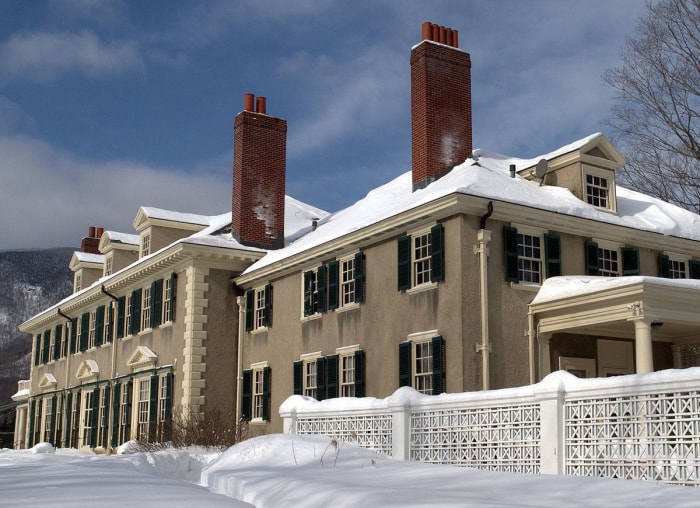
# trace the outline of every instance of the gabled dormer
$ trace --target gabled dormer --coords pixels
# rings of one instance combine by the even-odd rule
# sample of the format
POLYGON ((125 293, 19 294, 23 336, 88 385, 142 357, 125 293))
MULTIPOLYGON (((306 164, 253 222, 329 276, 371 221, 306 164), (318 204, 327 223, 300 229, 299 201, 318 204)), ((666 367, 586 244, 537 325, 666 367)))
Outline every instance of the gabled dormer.
POLYGON ((139 232, 139 258, 147 256, 178 240, 189 236, 206 228, 209 224, 209 216, 178 212, 149 207, 140 207, 132 226, 139 232))
POLYGON ((613 212, 617 211, 615 179, 615 171, 625 164, 625 159, 603 134, 597 133, 543 156, 540 160, 529 166, 520 170, 519 174, 525 178, 547 185, 563 187, 568 189, 578 198, 597 208, 613 212))
POLYGON ((74 251, 69 267, 74 274, 74 293, 78 292, 85 288, 90 286, 103 276, 104 256, 101 254, 97 254, 78 251, 74 251))
POLYGON ((99 247, 100 252, 104 255, 104 270, 103 275, 108 276, 115 273, 138 260, 139 256, 139 244, 140 240, 139 235, 122 233, 111 231, 105 231, 100 240, 99 247))

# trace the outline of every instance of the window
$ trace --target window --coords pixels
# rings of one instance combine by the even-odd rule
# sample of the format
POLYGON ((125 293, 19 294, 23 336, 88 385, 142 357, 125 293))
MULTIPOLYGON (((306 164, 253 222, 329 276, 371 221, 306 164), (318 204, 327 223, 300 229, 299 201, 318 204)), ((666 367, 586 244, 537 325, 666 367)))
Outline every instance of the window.
POLYGON ((56 346, 55 341, 56 337, 54 333, 53 339, 51 336, 51 332, 49 330, 48 332, 48 347, 49 345, 48 356, 47 361, 55 360, 54 354, 55 356, 56 346))
POLYGON ((140 330, 145 330, 151 327, 151 306, 152 300, 151 291, 152 289, 149 285, 142 290, 142 302, 141 321, 140 330))
POLYGON ((77 273, 75 274, 74 283, 74 292, 79 292, 82 288, 82 277, 81 273, 77 273))
POLYGON ((54 436, 52 444, 57 447, 61 446, 63 433, 63 420, 64 416, 63 409, 64 398, 63 398, 62 394, 57 394, 55 401, 55 422, 54 436))
POLYGON ((113 269, 113 254, 110 253, 105 256, 105 264, 104 275, 107 276, 112 275, 113 269))
POLYGON ((354 277, 355 269, 355 257, 348 259, 340 260, 340 303, 342 307, 355 302, 355 275, 354 277))
POLYGON ((162 316, 163 322, 172 322, 172 302, 173 298, 174 274, 171 277, 164 279, 163 302, 163 307, 162 316))
POLYGON ((130 381, 121 384, 121 394, 119 408, 119 434, 118 439, 119 443, 123 443, 131 439, 130 429, 131 415, 131 394, 133 383, 130 381))
POLYGON ((398 239, 398 290, 404 290, 444 280, 444 229, 442 224, 438 224, 427 231, 422 231, 412 235, 403 236, 398 239))
POLYGON ((600 176, 596 176, 591 174, 586 174, 586 199, 588 203, 594 206, 602 208, 609 208, 608 194, 609 192, 608 178, 600 176))
POLYGON ((143 442, 149 442, 149 417, 151 382, 150 378, 137 380, 137 390, 136 413, 136 439, 143 442))
POLYGON ((399 344, 399 386, 410 386, 422 393, 436 395, 445 392, 445 349, 444 340, 439 336, 434 336, 430 333, 423 333, 417 335, 406 342, 399 344))
POLYGON ((684 255, 673 253, 663 253, 659 255, 659 276, 667 278, 681 279, 685 278, 700 279, 700 261, 693 260, 684 255))
POLYGON ((320 267, 315 271, 307 271, 303 273, 303 316, 309 316, 315 314, 321 311, 319 307, 318 276, 318 271, 321 270, 321 278, 323 278, 325 273, 325 267, 320 267))
POLYGON ((265 329, 271 326, 272 322, 272 286, 268 283, 266 286, 247 291, 246 294, 246 331, 251 331, 261 329, 265 329))
POLYGON ((55 397, 48 397, 44 399, 44 423, 43 436, 42 440, 48 442, 52 442, 53 438, 53 420, 55 409, 53 404, 55 403, 55 397))
POLYGON ((73 396, 73 400, 72 405, 69 404, 71 408, 70 435, 69 443, 69 447, 78 448, 78 436, 80 425, 81 392, 77 391, 73 396))
POLYGON ((97 429, 96 446, 106 447, 108 444, 108 432, 109 422, 108 418, 109 402, 109 395, 110 393, 109 386, 104 386, 99 391, 99 396, 98 415, 97 419, 98 423, 97 429))
POLYGON ((132 295, 128 295, 126 298, 126 304, 124 322, 124 326, 125 334, 128 335, 132 333, 132 323, 131 325, 132 319, 132 295))
POLYGON ((593 275, 611 277, 636 275, 640 275, 640 268, 639 249, 636 247, 625 247, 621 248, 617 243, 601 240, 591 241, 586 243, 586 255, 587 275, 593 275))
POLYGON ((48 363, 50 358, 51 338, 51 330, 45 330, 43 334, 43 339, 41 353, 41 359, 42 363, 48 363))
POLYGON ((269 421, 270 417, 270 375, 271 371, 267 362, 262 362, 251 365, 251 369, 243 371, 243 380, 241 406, 243 419, 257 421, 269 421))
POLYGON ((317 398, 317 386, 319 378, 318 373, 318 366, 317 364, 320 357, 320 353, 315 353, 308 355, 302 355, 301 364, 302 362, 302 394, 309 397, 317 398))
POLYGON ((352 355, 344 355, 340 357, 340 393, 342 397, 355 397, 355 357, 352 355))
POLYGON ((520 283, 541 284, 543 277, 561 276, 561 256, 560 237, 542 232, 538 229, 519 225, 515 227, 504 227, 504 262, 505 278, 506 282, 520 283))
POLYGON ((93 430, 95 426, 93 420, 93 414, 97 415, 95 405, 97 399, 95 392, 99 392, 99 390, 85 390, 82 395, 83 405, 81 425, 81 446, 94 446, 93 441, 93 430))
POLYGON ((151 245, 151 238, 150 234, 146 234, 142 236, 141 249, 141 257, 144 257, 149 255, 150 253, 151 245))
MULTIPOLYGON (((342 397, 364 397, 364 352, 357 346, 351 346, 336 349, 337 354, 339 395, 342 397)), ((332 392, 333 387, 334 369, 334 363, 331 357, 327 357, 327 379, 328 399, 335 396, 332 392)))
POLYGON ((96 319, 96 310, 92 310, 89 314, 89 331, 88 336, 87 349, 94 348, 95 346, 96 319))
POLYGON ((170 425, 172 420, 172 372, 159 376, 158 415, 158 423, 157 436, 162 441, 167 441, 171 439, 170 425))
POLYGON ((106 319, 104 320, 103 335, 102 339, 103 343, 107 344, 112 342, 113 337, 114 323, 114 305, 115 304, 111 303, 106 306, 106 319))
POLYGON ((67 356, 68 348, 67 350, 68 343, 67 345, 68 339, 68 328, 61 325, 56 325, 56 333, 58 336, 57 341, 59 344, 59 357, 62 358, 67 356))
POLYGON ((301 356, 300 360, 293 363, 294 383, 294 394, 311 396, 319 401, 340 396, 364 397, 364 352, 357 345, 337 348, 336 354, 324 357, 319 353, 314 353, 301 356))

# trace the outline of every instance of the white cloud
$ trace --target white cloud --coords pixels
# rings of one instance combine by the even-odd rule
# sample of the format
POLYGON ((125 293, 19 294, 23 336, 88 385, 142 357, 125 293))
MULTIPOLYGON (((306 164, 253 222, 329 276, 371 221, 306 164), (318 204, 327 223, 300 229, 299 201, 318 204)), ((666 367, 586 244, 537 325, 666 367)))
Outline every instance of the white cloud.
POLYGON ((3 80, 14 79, 33 81, 51 81, 73 73, 81 73, 91 76, 112 75, 140 67, 142 63, 137 46, 134 42, 128 41, 103 42, 92 32, 87 29, 76 33, 63 32, 59 33, 40 32, 16 34, 0 45, 0 70, 3 80))

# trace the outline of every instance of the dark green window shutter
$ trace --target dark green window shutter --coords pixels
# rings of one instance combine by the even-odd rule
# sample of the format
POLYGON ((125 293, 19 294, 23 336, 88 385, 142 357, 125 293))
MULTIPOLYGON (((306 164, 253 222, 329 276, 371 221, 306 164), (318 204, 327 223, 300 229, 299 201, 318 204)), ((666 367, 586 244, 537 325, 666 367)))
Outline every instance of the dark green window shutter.
POLYGON ((41 341, 42 335, 38 333, 35 337, 34 359, 34 365, 36 366, 40 364, 41 354, 41 341))
POLYGON ((444 228, 442 224, 437 224, 431 228, 431 282, 443 281, 445 276, 444 263, 444 228))
POLYGON ((355 293, 355 302, 359 303, 364 301, 365 291, 365 256, 363 252, 356 252, 354 259, 354 271, 355 293))
POLYGON ((638 247, 625 247, 621 249, 622 259, 622 275, 625 276, 638 275, 641 273, 640 266, 640 255, 638 247))
POLYGON ((328 309, 333 310, 339 307, 339 261, 331 261, 328 265, 328 309))
POLYGON ((92 410, 90 426, 89 446, 94 449, 97 445, 97 432, 99 421, 99 409, 100 389, 96 387, 92 392, 92 410))
POLYGON ((504 244, 504 266, 505 282, 519 282, 518 265, 518 253, 517 232, 516 228, 506 226, 503 228, 504 244))
POLYGON ((365 397, 365 388, 364 390, 365 382, 365 354, 363 350, 357 350, 354 354, 355 380, 354 378, 355 392, 355 397, 365 397))
POLYGON ((445 344, 443 338, 440 336, 436 336, 432 338, 432 356, 433 378, 432 383, 433 395, 438 395, 445 392, 445 344))
POLYGON ((247 290, 246 293, 246 298, 245 321, 246 319, 245 328, 247 332, 253 331, 254 323, 254 319, 255 311, 254 307, 255 299, 255 290, 247 290))
POLYGON ((62 325, 56 325, 54 329, 53 342, 54 342, 53 355, 53 360, 57 360, 60 356, 60 347, 62 335, 62 325))
POLYGON ((158 411, 159 379, 159 375, 152 375, 150 378, 150 392, 149 409, 148 424, 149 422, 148 431, 149 441, 155 439, 155 434, 158 411))
POLYGON ((689 278, 694 279, 700 279, 700 261, 693 260, 689 260, 689 278))
POLYGON ((81 317, 81 327, 79 341, 79 351, 86 351, 88 343, 89 323, 90 316, 89 313, 83 313, 81 317))
POLYGON ((157 328, 162 322, 163 286, 163 279, 157 279, 151 283, 151 297, 152 301, 151 305, 150 324, 151 329, 157 328))
POLYGON ((399 343, 399 387, 408 386, 412 386, 412 376, 411 372, 412 362, 412 344, 409 342, 399 343))
POLYGON ((177 291, 176 293, 177 287, 177 273, 173 272, 170 279, 171 283, 170 284, 171 291, 170 296, 170 304, 171 322, 175 322, 176 316, 176 303, 177 291))
POLYGON ((305 272, 303 277, 304 279, 304 316, 308 316, 312 314, 312 285, 314 274, 312 271, 305 272))
POLYGON ((74 317, 71 321, 71 328, 69 348, 69 354, 77 352, 77 327, 78 319, 74 317))
POLYGON ((272 327, 272 288, 271 284, 267 284, 264 289, 264 312, 263 325, 266 327, 272 327))
POLYGON ((326 389, 327 384, 326 383, 326 359, 323 357, 321 357, 316 360, 316 399, 320 401, 327 398, 326 389))
POLYGON ((77 391, 74 395, 73 404, 73 408, 75 408, 76 415, 77 415, 73 423, 71 431, 71 440, 70 447, 77 447, 77 441, 79 434, 79 430, 81 422, 80 407, 81 409, 81 392, 77 391))
POLYGON ((114 333, 114 307, 112 303, 106 306, 106 310, 105 331, 104 340, 106 343, 110 343, 113 341, 114 333))
POLYGON ((270 367, 263 367, 263 393, 262 416, 263 420, 268 421, 270 420, 270 416, 271 382, 271 371, 270 367))
POLYGON ((252 416, 252 370, 243 370, 242 385, 241 409, 242 419, 246 421, 250 421, 252 416))
POLYGON ((338 397, 338 387, 339 383, 338 374, 338 365, 339 359, 338 355, 331 355, 326 357, 326 398, 330 399, 338 397))
POLYGON ((100 306, 96 308, 95 317, 95 346, 99 346, 103 343, 104 328, 105 306, 100 306))
POLYGON ((168 372, 161 380, 165 383, 165 403, 163 419, 165 424, 164 427, 164 432, 163 439, 169 442, 172 438, 172 419, 173 397, 173 376, 172 372, 168 372))
POLYGON ((28 435, 27 448, 32 448, 34 444, 34 423, 37 400, 33 398, 30 403, 29 418, 29 424, 28 428, 29 430, 28 435))
POLYGON ((124 425, 124 435, 127 441, 131 438, 131 418, 132 396, 133 382, 130 378, 123 386, 125 392, 126 402, 126 421, 124 425))
POLYGON ((562 275, 561 262, 561 242, 559 236, 546 234, 544 236, 545 250, 546 277, 554 277, 562 275))
POLYGON ((111 445, 113 447, 119 446, 119 421, 120 407, 121 383, 114 383, 114 389, 112 395, 112 414, 111 445))
POLYGON ((57 408, 57 396, 54 394, 51 398, 51 405, 52 411, 51 418, 49 426, 48 442, 55 446, 55 432, 56 428, 57 408))
POLYGON ((140 326, 141 316, 141 309, 142 289, 138 289, 133 291, 131 304, 132 308, 131 319, 131 326, 130 333, 134 335, 138 334, 141 330, 140 326))
POLYGON ((63 435, 61 441, 61 447, 69 447, 70 443, 71 425, 72 401, 72 392, 68 391, 65 396, 64 420, 63 429, 63 435))
POLYGON ((659 276, 665 278, 670 278, 670 260, 669 256, 660 253, 659 258, 659 276))
POLYGON ((293 395, 302 395, 303 391, 303 361, 295 361, 293 364, 293 395))
POLYGON ((598 246, 596 242, 591 241, 587 241, 585 245, 586 263, 586 274, 589 275, 595 276, 599 274, 598 255, 598 246))
POLYGON ((49 359, 50 346, 51 340, 51 330, 45 330, 43 336, 42 360, 43 363, 48 363, 49 359))
POLYGON ((125 320, 125 305, 126 297, 123 296, 118 299, 117 304, 116 336, 118 340, 123 338, 125 334, 124 326, 125 320))
POLYGON ((324 265, 320 265, 317 270, 317 292, 318 296, 317 300, 317 306, 318 312, 326 312, 327 279, 326 274, 327 269, 324 265))
POLYGON ((398 266, 397 270, 398 290, 406 290, 410 288, 411 284, 411 237, 406 235, 399 238, 397 242, 398 266))
POLYGON ((104 409, 104 419, 99 421, 99 425, 104 425, 104 429, 102 433, 102 442, 98 443, 99 446, 108 446, 108 436, 107 434, 109 425, 110 407, 110 385, 107 384, 103 387, 105 404, 104 409))

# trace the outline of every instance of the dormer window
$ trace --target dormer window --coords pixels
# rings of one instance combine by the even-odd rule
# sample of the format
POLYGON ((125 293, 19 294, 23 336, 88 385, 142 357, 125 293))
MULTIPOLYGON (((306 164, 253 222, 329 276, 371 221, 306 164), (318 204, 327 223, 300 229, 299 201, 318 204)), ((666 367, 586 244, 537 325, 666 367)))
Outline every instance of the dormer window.
POLYGON ((113 255, 109 254, 105 256, 105 264, 104 275, 107 276, 112 275, 113 269, 113 255))
POLYGON ((586 176, 586 194, 587 202, 597 207, 608 208, 608 194, 609 190, 607 178, 588 174, 586 176))
POLYGON ((150 234, 145 234, 147 235, 143 235, 142 239, 141 252, 141 257, 144 257, 149 255, 150 254, 150 250, 151 238, 150 234))

